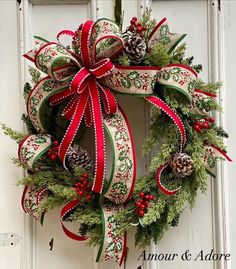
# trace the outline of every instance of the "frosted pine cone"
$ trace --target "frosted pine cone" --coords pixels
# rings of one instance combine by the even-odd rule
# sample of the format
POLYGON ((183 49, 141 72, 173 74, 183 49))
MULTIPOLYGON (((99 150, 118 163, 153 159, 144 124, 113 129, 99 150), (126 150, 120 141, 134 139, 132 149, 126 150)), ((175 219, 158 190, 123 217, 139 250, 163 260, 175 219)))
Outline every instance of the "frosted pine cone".
POLYGON ((124 50, 133 64, 139 64, 142 60, 146 52, 146 45, 145 41, 141 38, 139 34, 134 33, 130 32, 128 32, 124 34, 124 50))
POLYGON ((66 163, 69 168, 73 170, 77 167, 79 166, 80 167, 86 169, 86 171, 93 173, 94 171, 94 166, 92 161, 86 150, 82 149, 80 146, 76 145, 72 146, 74 147, 71 146, 68 151, 66 157, 66 163))
POLYGON ((173 154, 172 159, 170 165, 173 171, 173 172, 176 176, 183 177, 190 176, 193 171, 193 161, 191 157, 185 153, 178 153, 174 155, 173 154))

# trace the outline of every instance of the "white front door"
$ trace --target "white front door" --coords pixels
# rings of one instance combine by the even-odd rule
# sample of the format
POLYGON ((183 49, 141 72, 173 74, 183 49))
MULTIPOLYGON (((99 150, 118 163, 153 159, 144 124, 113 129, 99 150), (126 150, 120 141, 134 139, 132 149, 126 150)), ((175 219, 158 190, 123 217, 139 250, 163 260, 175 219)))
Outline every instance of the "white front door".
MULTIPOLYGON (((59 225, 59 211, 56 210, 47 214, 43 227, 23 214, 20 204, 21 190, 15 186, 16 180, 23 175, 22 171, 11 164, 10 157, 16 155, 16 145, 1 133, 0 178, 0 268, 7 269, 36 269, 43 268, 47 269, 82 268, 90 269, 95 268, 114 269, 119 267, 114 263, 94 263, 94 256, 95 250, 82 243, 71 241, 64 236, 59 225), (50 250, 49 242, 53 237, 54 245, 52 250, 50 250), (3 236, 6 243, 1 243, 3 236), (21 240, 17 241, 18 235, 21 240)), ((1 93, 0 104, 0 122, 4 122, 15 129, 22 129, 20 118, 23 108, 22 93, 20 89, 25 78, 24 70, 28 67, 22 61, 21 54, 32 46, 32 37, 37 34, 50 40, 55 40, 57 33, 62 29, 74 29, 88 18, 108 17, 113 19, 113 0, 107 0, 22 0, 19 6, 14 0, 0 0, 0 32, 1 36, 0 49, 0 89, 1 93)), ((211 32, 215 27, 213 19, 217 11, 217 1, 200 1, 196 0, 188 1, 172 0, 174 1, 152 1, 153 14, 159 20, 166 16, 174 33, 176 32, 189 34, 186 39, 188 47, 188 55, 195 55, 195 62, 203 64, 204 71, 201 76, 203 80, 214 79, 214 61, 213 56, 214 36, 211 32)), ((219 247, 216 234, 221 223, 216 224, 216 209, 212 192, 215 188, 209 178, 209 188, 206 196, 199 193, 195 208, 191 211, 187 208, 181 216, 179 228, 171 228, 166 234, 158 245, 153 244, 150 248, 146 250, 146 254, 165 253, 172 254, 176 252, 179 256, 187 250, 195 256, 202 250, 207 253, 213 248, 219 247)), ((224 268, 222 263, 195 261, 183 261, 179 258, 172 261, 148 261, 144 262, 138 258, 143 250, 134 247, 134 232, 130 232, 128 241, 129 255, 124 268, 135 269, 140 266, 144 269, 199 268, 203 269, 224 268)), ((148 112, 145 102, 129 97, 119 99, 130 120, 138 153, 140 153, 148 124, 147 118, 148 112)), ((130 18, 138 15, 151 1, 123 0, 123 8, 125 12, 125 24, 127 25, 130 18)), ((138 157, 138 175, 144 174, 149 160, 138 157)))

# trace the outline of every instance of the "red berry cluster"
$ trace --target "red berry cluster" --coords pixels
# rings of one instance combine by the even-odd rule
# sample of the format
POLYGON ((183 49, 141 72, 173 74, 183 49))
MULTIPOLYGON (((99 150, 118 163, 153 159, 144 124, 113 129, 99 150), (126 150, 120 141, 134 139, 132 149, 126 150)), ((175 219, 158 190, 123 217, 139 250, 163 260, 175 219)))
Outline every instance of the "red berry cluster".
POLYGON ((196 122, 194 122, 194 130, 199 133, 201 133, 203 129, 208 129, 212 127, 210 126, 214 123, 215 119, 211 117, 210 118, 206 118, 196 122))
POLYGON ((89 174, 85 173, 83 175, 78 181, 75 185, 75 189, 78 195, 82 197, 86 197, 84 198, 88 201, 91 201, 92 199, 92 197, 91 192, 92 188, 88 181, 88 175, 89 174))
POLYGON ((136 204, 137 209, 136 207, 135 212, 135 213, 140 216, 143 217, 146 212, 146 210, 149 206, 149 202, 153 200, 154 199, 153 195, 149 194, 145 195, 145 193, 141 192, 139 195, 140 198, 136 204))
POLYGON ((146 27, 141 25, 141 23, 137 21, 137 17, 133 17, 130 22, 129 30, 132 31, 130 32, 136 31, 138 34, 143 35, 143 34, 147 29, 146 27))
POLYGON ((53 147, 50 148, 47 153, 51 160, 55 160, 57 158, 58 154, 59 146, 59 142, 56 140, 54 140, 53 143, 53 147))

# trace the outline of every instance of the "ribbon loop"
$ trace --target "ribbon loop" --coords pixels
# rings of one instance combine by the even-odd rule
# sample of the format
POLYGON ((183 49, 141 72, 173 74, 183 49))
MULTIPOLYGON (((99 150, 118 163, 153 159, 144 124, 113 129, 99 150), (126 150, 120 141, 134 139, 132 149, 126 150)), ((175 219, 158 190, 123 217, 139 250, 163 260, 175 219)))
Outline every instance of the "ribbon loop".
POLYGON ((51 77, 59 81, 64 81, 70 78, 80 66, 80 64, 76 58, 66 49, 61 45, 54 42, 50 42, 52 43, 48 43, 41 47, 39 49, 35 55, 35 64, 37 68, 51 77))

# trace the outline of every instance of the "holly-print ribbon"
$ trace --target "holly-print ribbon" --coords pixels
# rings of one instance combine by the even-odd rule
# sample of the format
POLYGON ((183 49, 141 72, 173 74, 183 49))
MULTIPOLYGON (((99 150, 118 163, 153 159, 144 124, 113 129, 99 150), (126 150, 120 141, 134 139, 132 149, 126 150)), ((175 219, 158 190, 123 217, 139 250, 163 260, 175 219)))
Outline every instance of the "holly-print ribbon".
POLYGON ((222 158, 230 162, 232 162, 232 159, 226 154, 228 153, 218 147, 214 145, 205 145, 204 148, 204 153, 203 158, 206 169, 206 170, 211 176, 215 177, 215 172, 211 165, 212 159, 222 159, 222 158))
POLYGON ((127 240, 126 233, 122 236, 117 233, 117 229, 118 229, 120 224, 115 218, 115 217, 120 211, 124 209, 124 205, 105 205, 107 206, 102 206, 101 210, 101 214, 103 226, 103 239, 97 256, 96 261, 99 261, 102 256, 103 261, 114 260, 120 265, 122 264, 126 256, 127 252, 127 240))
MULTIPOLYGON (((25 186, 25 188, 24 188, 21 200, 21 204, 23 209, 25 213, 27 213, 31 215, 37 220, 39 219, 40 215, 38 210, 41 203, 43 199, 46 195, 48 190, 47 187, 48 186, 44 186, 39 188, 34 187, 36 186, 25 186)), ((42 218, 44 214, 42 212, 41 216, 42 218)))
POLYGON ((37 135, 30 135, 25 137, 20 143, 18 149, 18 156, 21 162, 25 164, 28 168, 34 170, 37 162, 49 149, 52 145, 51 135, 39 134, 35 134, 37 135))

